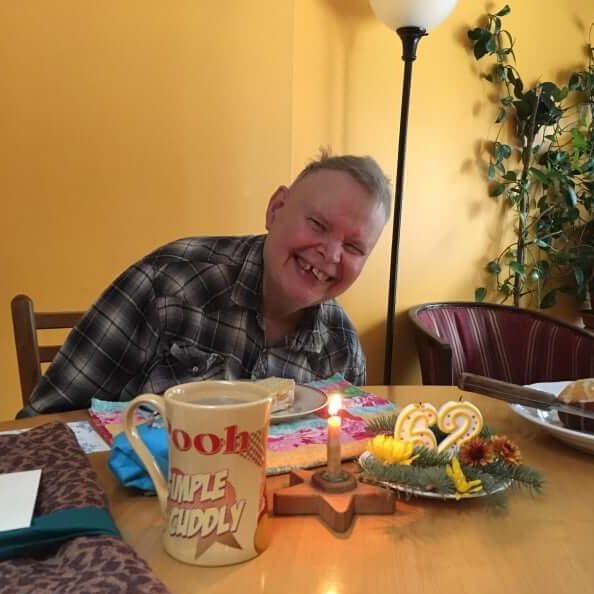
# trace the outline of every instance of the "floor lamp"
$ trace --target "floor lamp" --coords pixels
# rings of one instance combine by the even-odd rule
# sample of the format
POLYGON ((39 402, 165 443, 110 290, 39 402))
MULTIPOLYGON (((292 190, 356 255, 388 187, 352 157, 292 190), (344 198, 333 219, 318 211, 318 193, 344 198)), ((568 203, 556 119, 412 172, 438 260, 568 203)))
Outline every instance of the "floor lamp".
POLYGON ((457 0, 369 0, 371 7, 377 18, 398 34, 401 39, 403 47, 404 74, 402 92, 401 111, 396 171, 395 196, 393 212, 393 229, 390 262, 390 274, 387 312, 384 373, 384 385, 392 384, 392 359, 394 324, 396 301, 398 262, 406 147, 412 71, 412 65, 416 57, 416 49, 419 41, 431 29, 443 21, 457 4, 457 0))

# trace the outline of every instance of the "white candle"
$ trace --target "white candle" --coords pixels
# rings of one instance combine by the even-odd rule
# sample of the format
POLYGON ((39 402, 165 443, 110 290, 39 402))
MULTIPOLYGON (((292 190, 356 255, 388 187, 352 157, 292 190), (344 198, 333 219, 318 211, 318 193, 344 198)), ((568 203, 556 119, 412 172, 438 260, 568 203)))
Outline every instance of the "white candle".
POLYGON ((402 409, 398 415, 394 431, 394 437, 401 440, 414 442, 412 444, 423 446, 428 449, 434 449, 437 444, 435 436, 430 427, 435 424, 437 417, 437 410, 432 404, 424 402, 410 404, 402 409))
POLYGON ((471 403, 466 401, 450 401, 442 405, 438 414, 438 426, 441 431, 449 434, 438 446, 438 452, 447 451, 450 447, 459 446, 473 437, 479 435, 483 425, 483 418, 479 409, 471 403))
POLYGON ((337 415, 341 407, 341 396, 337 394, 329 396, 328 413, 329 414, 328 421, 327 452, 327 475, 330 480, 340 478, 342 470, 341 467, 341 447, 340 443, 341 431, 341 417, 337 415))

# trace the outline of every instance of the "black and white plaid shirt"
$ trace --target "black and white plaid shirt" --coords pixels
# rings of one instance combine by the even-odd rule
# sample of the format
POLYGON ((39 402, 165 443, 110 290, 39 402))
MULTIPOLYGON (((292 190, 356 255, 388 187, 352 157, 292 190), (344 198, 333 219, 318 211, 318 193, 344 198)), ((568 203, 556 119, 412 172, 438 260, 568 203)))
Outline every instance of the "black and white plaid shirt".
POLYGON ((74 329, 36 388, 22 415, 90 407, 91 398, 126 401, 143 392, 160 393, 175 384, 203 379, 236 379, 275 376, 293 378, 299 383, 325 378, 339 371, 353 384, 365 384, 365 359, 356 333, 346 314, 336 302, 330 301, 308 309, 295 333, 269 344, 265 340, 262 310, 262 253, 265 236, 183 238, 162 247, 129 268, 109 287, 74 329))

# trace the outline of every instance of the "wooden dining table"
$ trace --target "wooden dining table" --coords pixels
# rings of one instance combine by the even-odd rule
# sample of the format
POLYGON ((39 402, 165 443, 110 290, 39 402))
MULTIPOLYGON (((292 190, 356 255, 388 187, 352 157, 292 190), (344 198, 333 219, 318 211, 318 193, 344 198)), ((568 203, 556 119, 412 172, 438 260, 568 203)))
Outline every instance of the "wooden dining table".
MULTIPOLYGON (((496 511, 484 498, 455 500, 398 497, 393 515, 358 515, 346 533, 333 532, 316 516, 271 516, 272 540, 269 548, 253 560, 233 566, 206 568, 187 565, 171 558, 162 548, 161 539, 164 525, 156 499, 121 487, 107 468, 107 452, 88 456, 110 501, 111 511, 124 539, 141 555, 173 594, 215 593, 328 594, 532 594, 586 594, 594 590, 594 457, 563 444, 537 426, 516 415, 507 404, 487 397, 460 392, 456 387, 420 386, 371 386, 366 389, 401 405, 422 400, 438 405, 462 396, 479 406, 489 428, 514 440, 521 449, 524 462, 541 471, 547 480, 543 495, 533 495, 521 489, 510 489, 506 511, 496 511)), ((84 420, 86 412, 73 412, 0 423, 0 430, 34 426, 53 420, 84 420)), ((269 502, 272 492, 288 484, 287 475, 268 477, 269 502)))

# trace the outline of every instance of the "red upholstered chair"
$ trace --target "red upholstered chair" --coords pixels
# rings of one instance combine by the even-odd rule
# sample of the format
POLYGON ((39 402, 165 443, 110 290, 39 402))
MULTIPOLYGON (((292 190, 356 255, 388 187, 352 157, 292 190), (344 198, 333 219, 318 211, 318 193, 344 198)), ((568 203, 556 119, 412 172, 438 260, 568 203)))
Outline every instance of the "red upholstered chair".
POLYGON ((587 377, 594 377, 594 335, 577 327, 535 311, 488 303, 464 302, 425 303, 408 310, 413 325, 422 374, 423 384, 455 385, 459 374, 463 372, 469 372, 520 385, 544 381, 572 380, 587 377))

